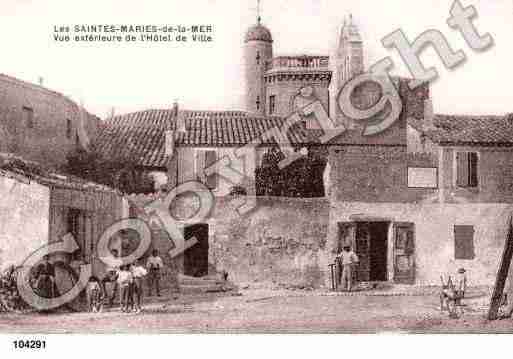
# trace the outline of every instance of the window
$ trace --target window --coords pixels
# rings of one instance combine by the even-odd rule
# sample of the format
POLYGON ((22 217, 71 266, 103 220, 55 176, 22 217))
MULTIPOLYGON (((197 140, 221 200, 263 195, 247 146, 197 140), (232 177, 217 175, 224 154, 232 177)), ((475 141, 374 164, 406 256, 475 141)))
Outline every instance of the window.
POLYGON ((475 152, 458 152, 456 155, 456 185, 459 187, 469 188, 473 188, 478 186, 478 154, 475 152))
POLYGON ((216 189, 218 186, 218 177, 216 173, 214 173, 208 176, 206 175, 205 170, 214 164, 217 160, 217 151, 213 150, 198 150, 196 153, 196 173, 200 181, 204 184, 210 189, 216 189))
POLYGON ((66 228, 67 232, 71 234, 79 246, 80 248, 72 254, 73 260, 79 260, 84 259, 85 239, 85 213, 78 209, 73 208, 69 208, 67 214, 66 228))
POLYGON ((26 127, 29 128, 34 128, 34 113, 32 108, 28 107, 24 107, 22 108, 23 112, 23 122, 24 122, 26 127))
POLYGON ((269 114, 271 115, 275 113, 275 105, 276 97, 275 95, 271 95, 269 98, 269 114))
POLYGON ((256 109, 259 110, 260 110, 260 96, 257 96, 256 103, 256 109))
POLYGON ((69 139, 71 139, 72 135, 72 124, 70 119, 66 119, 66 137, 69 139))
POLYGON ((256 61, 257 65, 261 64, 260 63, 260 58, 261 60, 260 54, 257 50, 256 61))
POLYGON ((455 255, 455 259, 466 260, 471 260, 475 258, 474 245, 474 227, 469 225, 454 225, 455 255))

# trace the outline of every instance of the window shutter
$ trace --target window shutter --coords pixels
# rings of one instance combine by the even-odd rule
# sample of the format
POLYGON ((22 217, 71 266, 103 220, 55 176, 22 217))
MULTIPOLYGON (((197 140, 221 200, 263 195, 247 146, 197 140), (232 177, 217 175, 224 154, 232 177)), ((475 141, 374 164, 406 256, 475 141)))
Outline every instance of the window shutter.
MULTIPOLYGON (((217 152, 215 151, 206 151, 205 154, 205 169, 210 167, 211 166, 216 163, 217 159, 217 152)), ((218 186, 218 177, 216 173, 212 174, 206 178, 206 184, 208 188, 213 189, 217 188, 218 186)))
POLYGON ((467 260, 471 260, 475 258, 474 245, 474 227, 466 225, 455 225, 454 228, 455 252, 455 259, 467 260))
POLYGON ((199 180, 203 183, 205 183, 205 176, 204 172, 205 164, 205 151, 199 150, 197 151, 196 152, 196 175, 199 180))
POLYGON ((469 186, 472 187, 477 187, 478 185, 478 157, 477 153, 473 152, 469 153, 468 152, 469 160, 468 164, 469 168, 469 186))
POLYGON ((469 176, 468 153, 464 152, 458 152, 456 156, 457 166, 456 173, 457 171, 457 181, 456 183, 458 187, 466 187, 470 184, 468 182, 469 176))

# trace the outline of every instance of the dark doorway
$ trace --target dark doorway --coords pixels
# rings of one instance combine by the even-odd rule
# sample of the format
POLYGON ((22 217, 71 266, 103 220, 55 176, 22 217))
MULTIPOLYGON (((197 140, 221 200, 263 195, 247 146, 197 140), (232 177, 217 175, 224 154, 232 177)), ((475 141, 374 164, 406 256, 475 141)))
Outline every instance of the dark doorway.
POLYGON ((195 224, 184 228, 184 237, 186 241, 196 238, 198 242, 190 248, 185 251, 184 258, 184 274, 189 276, 200 277, 208 275, 208 263, 209 241, 208 242, 209 229, 208 224, 195 224))
POLYGON ((387 281, 388 279, 387 263, 388 245, 387 241, 389 224, 388 222, 370 222, 368 226, 370 236, 369 257, 370 266, 369 277, 370 281, 387 281))

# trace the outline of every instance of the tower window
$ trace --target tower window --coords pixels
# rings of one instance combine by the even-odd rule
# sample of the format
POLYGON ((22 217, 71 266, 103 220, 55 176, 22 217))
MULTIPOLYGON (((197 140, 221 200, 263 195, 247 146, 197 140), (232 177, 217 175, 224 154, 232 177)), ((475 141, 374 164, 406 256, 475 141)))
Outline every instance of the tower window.
POLYGON ((275 103, 276 97, 275 95, 271 95, 269 98, 269 114, 271 115, 275 113, 275 103))
POLYGON ((69 139, 71 139, 72 135, 72 124, 70 119, 67 119, 66 122, 66 137, 69 139))
POLYGON ((28 107, 24 107, 22 108, 23 112, 23 116, 24 122, 27 128, 34 128, 34 112, 32 108, 28 107))
POLYGON ((260 96, 257 96, 256 102, 256 106, 257 110, 260 110, 260 96))

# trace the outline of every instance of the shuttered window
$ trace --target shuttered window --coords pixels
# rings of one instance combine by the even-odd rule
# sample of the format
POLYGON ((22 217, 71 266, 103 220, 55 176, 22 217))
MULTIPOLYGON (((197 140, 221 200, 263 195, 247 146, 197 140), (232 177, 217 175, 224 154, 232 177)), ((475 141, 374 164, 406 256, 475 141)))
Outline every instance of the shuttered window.
POLYGON ((478 156, 476 152, 458 152, 456 156, 457 167, 456 169, 457 181, 456 183, 458 187, 478 187, 478 156))
POLYGON ((205 170, 216 163, 217 159, 217 151, 213 150, 198 150, 196 153, 196 172, 198 179, 210 189, 216 189, 218 186, 218 174, 214 173, 208 176, 206 175, 205 170))
POLYGON ((455 259, 466 260, 471 260, 475 258, 474 243, 474 227, 467 225, 455 225, 454 228, 455 252, 455 259))
POLYGON ((275 95, 271 95, 269 98, 269 114, 271 115, 275 113, 276 97, 275 95))

